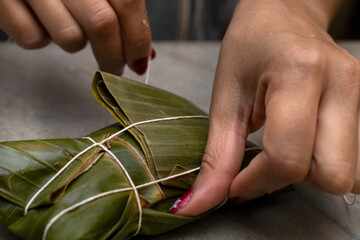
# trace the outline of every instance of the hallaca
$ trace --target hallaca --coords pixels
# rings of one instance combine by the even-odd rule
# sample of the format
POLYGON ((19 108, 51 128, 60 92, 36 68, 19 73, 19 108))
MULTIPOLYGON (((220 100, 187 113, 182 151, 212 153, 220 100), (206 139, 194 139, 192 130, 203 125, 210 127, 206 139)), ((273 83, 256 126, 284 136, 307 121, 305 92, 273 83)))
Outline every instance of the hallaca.
MULTIPOLYGON (((168 213, 169 209, 180 195, 190 188, 198 172, 207 139, 208 125, 208 117, 204 112, 188 101, 176 95, 154 87, 103 72, 96 72, 92 86, 92 91, 97 101, 101 103, 118 122, 81 138, 69 139, 34 140, 5 142, 0 143, 0 221, 11 231, 25 239, 128 239, 136 235, 153 235, 165 232, 193 221, 200 217, 186 217, 168 213)), ((246 166, 261 150, 252 143, 247 142, 242 168, 246 166)))

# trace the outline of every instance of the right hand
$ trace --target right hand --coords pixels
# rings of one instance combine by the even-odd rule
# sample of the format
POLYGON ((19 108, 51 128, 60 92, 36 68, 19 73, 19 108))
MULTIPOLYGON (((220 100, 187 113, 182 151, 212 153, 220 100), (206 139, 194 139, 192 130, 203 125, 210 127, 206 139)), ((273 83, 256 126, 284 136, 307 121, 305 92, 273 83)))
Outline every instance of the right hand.
POLYGON ((2 29, 20 46, 26 49, 34 49, 44 47, 52 40, 62 48, 69 52, 74 52, 83 48, 89 39, 94 54, 101 70, 120 75, 122 73, 125 63, 138 74, 142 74, 146 71, 148 58, 151 53, 151 34, 148 22, 145 0, 78 0, 74 1, 70 0, 0 0, 0 29, 2 29))

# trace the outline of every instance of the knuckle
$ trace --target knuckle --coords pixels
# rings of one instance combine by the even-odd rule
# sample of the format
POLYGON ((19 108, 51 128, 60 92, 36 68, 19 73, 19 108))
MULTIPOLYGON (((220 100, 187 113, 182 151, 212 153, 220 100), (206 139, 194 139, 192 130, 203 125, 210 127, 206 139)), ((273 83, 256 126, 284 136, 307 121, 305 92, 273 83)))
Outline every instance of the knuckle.
POLYGON ((143 0, 123 0, 121 3, 124 8, 127 9, 125 8, 130 8, 134 9, 135 8, 140 8, 138 7, 142 6, 143 2, 143 0))
POLYGON ((134 49, 138 49, 141 50, 146 51, 146 55, 148 52, 148 50, 150 46, 151 40, 150 34, 144 34, 142 31, 141 34, 140 32, 136 38, 135 37, 132 43, 134 48, 134 49))
POLYGON ((343 78, 345 82, 344 85, 348 87, 349 90, 358 92, 360 87, 360 65, 358 61, 356 60, 348 59, 350 60, 344 60, 342 64, 343 64, 345 75, 347 77, 343 78))
POLYGON ((205 151, 205 152, 202 159, 201 166, 201 170, 205 172, 209 172, 215 170, 216 170, 216 157, 208 151, 205 151))
POLYGON ((291 183, 296 183, 301 182, 307 177, 310 167, 306 160, 302 155, 298 154, 294 154, 295 151, 286 151, 277 149, 279 151, 267 151, 266 153, 270 162, 270 165, 279 176, 284 180, 291 183))
POLYGON ((232 170, 228 170, 228 169, 223 167, 218 161, 219 158, 218 158, 216 154, 214 154, 214 151, 205 150, 205 152, 202 159, 201 168, 201 173, 220 172, 226 176, 232 178, 236 175, 237 172, 236 172, 234 168, 230 169, 232 170))
POLYGON ((341 62, 338 68, 338 72, 335 76, 334 82, 330 85, 331 89, 335 95, 333 96, 337 96, 339 100, 339 103, 343 104, 344 107, 349 106, 357 106, 359 102, 360 96, 360 65, 358 60, 347 57, 341 58, 341 62))
POLYGON ((85 46, 85 41, 84 36, 81 30, 73 26, 66 28, 59 32, 55 38, 57 44, 67 51, 70 52, 78 51, 79 50, 85 46))
POLYGON ((35 49, 40 48, 46 45, 47 43, 45 36, 43 36, 40 34, 35 36, 24 31, 19 31, 15 33, 14 34, 12 37, 18 45, 25 49, 35 49))
POLYGON ((115 32, 114 31, 118 26, 118 20, 116 14, 111 8, 99 6, 96 5, 92 7, 92 11, 89 11, 90 23, 89 31, 93 34, 96 35, 100 35, 107 34, 115 32))
POLYGON ((326 176, 325 175, 323 181, 324 187, 323 185, 324 190, 330 192, 330 193, 339 195, 347 193, 351 191, 354 185, 354 181, 349 175, 344 172, 336 170, 328 170, 326 176))
POLYGON ((294 69, 305 75, 313 74, 318 72, 323 66, 323 54, 320 49, 314 46, 310 46, 303 44, 293 43, 295 44, 288 44, 285 48, 283 52, 285 61, 285 63, 290 69, 294 69))

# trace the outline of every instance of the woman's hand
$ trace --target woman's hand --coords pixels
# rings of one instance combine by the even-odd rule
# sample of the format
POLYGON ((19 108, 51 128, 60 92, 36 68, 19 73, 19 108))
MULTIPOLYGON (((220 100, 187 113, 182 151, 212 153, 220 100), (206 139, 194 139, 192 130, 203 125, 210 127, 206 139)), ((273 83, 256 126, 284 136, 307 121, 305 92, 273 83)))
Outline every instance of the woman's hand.
POLYGON ((95 56, 101 70, 117 74, 121 74, 125 63, 133 70, 139 74, 146 72, 148 57, 151 53, 151 35, 147 15, 145 0, 66 0, 0 0, 0 28, 7 32, 12 39, 20 46, 27 49, 31 49, 44 47, 51 40, 68 52, 74 52, 83 48, 89 39, 95 56))
POLYGON ((181 199, 190 203, 179 203, 177 208, 171 211, 182 215, 195 216, 219 204, 228 196, 242 202, 256 198, 293 183, 309 186, 334 194, 344 194, 350 191, 360 194, 360 167, 358 163, 358 137, 360 74, 360 65, 358 60, 336 44, 326 32, 329 16, 318 1, 281 0, 270 1, 242 0, 235 11, 233 18, 222 44, 215 79, 211 104, 209 137, 199 175, 193 186, 193 193, 189 192, 181 199), (239 173, 245 143, 248 133, 258 130, 264 123, 263 151, 253 159, 249 166, 239 173))

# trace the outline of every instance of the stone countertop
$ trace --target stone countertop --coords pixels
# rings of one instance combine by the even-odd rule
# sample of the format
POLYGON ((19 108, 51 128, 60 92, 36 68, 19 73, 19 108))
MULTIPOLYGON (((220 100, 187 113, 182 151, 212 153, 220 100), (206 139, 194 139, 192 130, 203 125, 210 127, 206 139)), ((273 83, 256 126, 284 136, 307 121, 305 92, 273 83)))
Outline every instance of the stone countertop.
MULTIPOLYGON (((0 52, 0 141, 49 138, 79 137, 115 122, 110 115, 93 99, 90 89, 92 78, 97 68, 89 46, 79 53, 67 54, 53 44, 41 50, 29 51, 21 49, 14 44, 7 45, 1 44, 0 52)), ((159 240, 166 239, 178 240, 183 239, 345 239, 360 239, 360 202, 349 208, 339 196, 335 196, 303 187, 295 186, 293 191, 264 197, 241 206, 233 206, 227 205, 196 222, 173 231, 154 237, 137 237, 137 239, 159 240)), ((192 101, 206 112, 209 108, 213 77, 215 70, 220 43, 165 43, 153 43, 158 56, 151 64, 150 84, 176 93, 192 101)), ((356 57, 360 59, 360 42, 344 42, 340 44, 356 57)), ((18 238, 9 232, 0 223, 0 239, 14 240, 18 238)), ((124 76, 144 82, 144 77, 139 77, 126 69, 124 76)), ((261 145, 261 131, 249 137, 261 145)))

